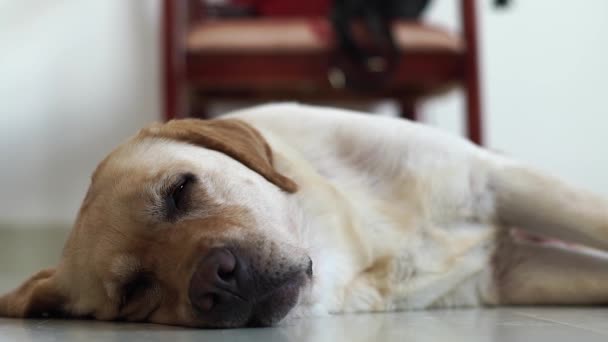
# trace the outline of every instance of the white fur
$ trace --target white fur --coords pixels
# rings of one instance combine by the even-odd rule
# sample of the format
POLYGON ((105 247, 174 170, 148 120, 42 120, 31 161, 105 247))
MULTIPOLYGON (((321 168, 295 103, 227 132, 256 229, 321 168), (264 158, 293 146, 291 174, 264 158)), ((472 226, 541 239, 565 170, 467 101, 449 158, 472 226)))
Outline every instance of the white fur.
POLYGON ((320 312, 371 311, 451 306, 476 305, 493 300, 493 284, 487 271, 494 241, 493 217, 494 203, 487 187, 486 164, 490 159, 494 164, 500 159, 461 139, 447 135, 427 126, 390 118, 378 118, 343 110, 312 107, 293 104, 278 104, 258 107, 234 113, 232 117, 244 120, 260 130, 273 149, 277 168, 300 184, 300 190, 294 195, 285 195, 291 217, 297 217, 299 244, 309 250, 313 259, 315 278, 311 294, 301 302, 320 312), (381 260, 387 260, 386 270, 377 275, 365 271, 381 260))

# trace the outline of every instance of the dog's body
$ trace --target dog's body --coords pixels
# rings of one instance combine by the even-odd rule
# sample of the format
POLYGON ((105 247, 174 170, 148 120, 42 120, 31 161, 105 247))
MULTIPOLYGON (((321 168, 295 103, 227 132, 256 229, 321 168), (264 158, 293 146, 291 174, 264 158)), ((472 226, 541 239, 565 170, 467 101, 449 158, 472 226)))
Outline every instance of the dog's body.
POLYGON ((0 315, 23 317, 58 311, 67 316, 92 316, 99 319, 122 319, 194 326, 240 326, 248 324, 273 324, 286 317, 313 314, 507 304, 599 304, 608 301, 608 261, 599 253, 583 251, 563 243, 534 243, 526 234, 540 235, 600 249, 608 249, 608 201, 573 188, 511 160, 423 125, 396 119, 374 117, 341 110, 282 104, 246 109, 207 123, 184 121, 148 128, 111 154, 98 168, 59 266, 38 274, 12 293, 0 298, 0 315), (144 290, 123 289, 134 273, 147 275, 144 290), (185 175, 177 190, 162 179, 185 175), (169 201, 178 210, 172 213, 163 207, 169 201), (188 203, 183 209, 174 203, 188 203), (514 227, 523 233, 511 233, 514 227))
MULTIPOLYGON (((522 247, 510 243, 514 238, 507 230, 517 228, 554 237, 570 237, 570 230, 584 230, 600 223, 601 233, 608 239, 608 207, 606 202, 566 189, 558 180, 547 178, 516 162, 479 148, 462 139, 444 134, 426 126, 406 121, 357 115, 339 110, 286 105, 256 108, 233 115, 259 129, 268 140, 277 158, 277 168, 300 184, 300 191, 287 197, 295 216, 300 218, 300 245, 309 250, 316 265, 312 300, 325 312, 377 311, 490 304, 531 303, 583 303, 601 299, 588 292, 587 283, 601 280, 602 297, 608 301, 608 283, 598 273, 572 278, 565 269, 569 265, 556 262, 561 271, 554 276, 564 276, 557 283, 539 274, 527 275, 524 283, 508 272, 536 262, 549 263, 550 259, 543 256, 547 247, 554 253, 564 247, 536 244, 539 260, 527 260, 524 249, 532 243, 524 239, 522 247), (569 288, 578 294, 559 298, 549 297, 552 289, 569 288), (503 208, 514 211, 513 217, 500 217, 499 204, 521 207, 503 208), (523 214, 539 216, 527 226, 523 214), (561 215, 578 215, 577 219, 561 215), (497 194, 506 190, 514 193, 497 194)), ((588 243, 585 232, 581 232, 577 242, 588 243)))
POLYGON ((287 106, 265 107, 239 113, 234 116, 253 125, 266 137, 275 154, 276 167, 299 185, 299 191, 286 197, 293 216, 297 218, 299 244, 308 250, 316 266, 311 302, 317 304, 322 312, 378 311, 429 307, 435 305, 478 305, 486 299, 492 300, 489 266, 495 232, 491 219, 492 199, 484 193, 487 181, 483 163, 486 154, 465 141, 450 137, 418 124, 391 119, 348 114, 338 110, 287 106))

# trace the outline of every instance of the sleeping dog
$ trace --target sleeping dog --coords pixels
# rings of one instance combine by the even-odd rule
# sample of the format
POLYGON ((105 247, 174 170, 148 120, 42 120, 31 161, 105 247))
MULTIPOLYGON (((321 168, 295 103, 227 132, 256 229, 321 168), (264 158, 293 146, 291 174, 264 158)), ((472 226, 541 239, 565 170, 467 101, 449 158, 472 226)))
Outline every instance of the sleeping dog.
POLYGON ((342 110, 290 104, 274 104, 244 110, 213 120, 184 119, 148 126, 113 151, 98 165, 58 265, 38 272, 12 292, 0 297, 0 317, 59 317, 148 322, 196 327, 270 326, 289 318, 325 314, 491 305, 538 304, 602 304, 608 300, 608 262, 598 250, 608 250, 608 201, 572 187, 530 167, 424 125, 393 118, 377 117, 342 110))

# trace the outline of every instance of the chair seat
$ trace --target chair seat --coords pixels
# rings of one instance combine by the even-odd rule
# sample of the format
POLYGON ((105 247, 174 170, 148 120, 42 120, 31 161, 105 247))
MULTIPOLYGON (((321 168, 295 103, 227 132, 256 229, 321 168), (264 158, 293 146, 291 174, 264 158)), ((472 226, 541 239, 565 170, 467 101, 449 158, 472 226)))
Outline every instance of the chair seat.
MULTIPOLYGON (((207 53, 232 51, 241 53, 286 52, 322 52, 334 49, 335 41, 330 24, 325 18, 269 18, 248 19, 235 19, 204 22, 193 28, 187 37, 187 49, 192 53, 207 53)), ((459 52, 463 50, 463 44, 461 38, 438 28, 417 22, 408 22, 398 21, 393 24, 394 36, 398 46, 403 50, 416 51, 442 51, 459 52)), ((366 40, 363 30, 359 30, 355 27, 354 32, 360 41, 366 40)))
MULTIPOLYGON (((375 91, 367 91, 363 94, 338 87, 332 81, 332 72, 336 67, 336 54, 335 43, 330 24, 326 19, 303 19, 281 18, 277 19, 236 19, 206 22, 192 28, 187 38, 187 80, 199 94, 214 97, 260 98, 268 94, 268 98, 315 98, 352 98, 359 99, 363 95, 375 98, 379 97, 402 96, 407 93, 417 97, 444 91, 462 80, 465 50, 461 38, 434 27, 415 22, 395 22, 393 27, 395 39, 401 49, 401 61, 392 75, 391 80, 375 91)), ((358 41, 365 45, 366 39, 364 32, 355 26, 353 30, 358 41)))

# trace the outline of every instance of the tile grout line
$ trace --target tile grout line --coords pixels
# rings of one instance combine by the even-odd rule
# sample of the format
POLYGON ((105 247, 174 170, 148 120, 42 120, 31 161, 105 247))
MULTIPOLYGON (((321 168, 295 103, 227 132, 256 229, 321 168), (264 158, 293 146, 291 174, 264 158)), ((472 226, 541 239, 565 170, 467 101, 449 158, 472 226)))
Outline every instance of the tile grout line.
POLYGON ((608 334, 607 333, 603 331, 574 324, 560 321, 558 320, 540 317, 537 316, 533 314, 530 314, 523 312, 514 311, 513 313, 517 315, 544 321, 552 323, 555 323, 563 325, 570 327, 579 329, 598 334, 602 336, 607 336, 608 334))

